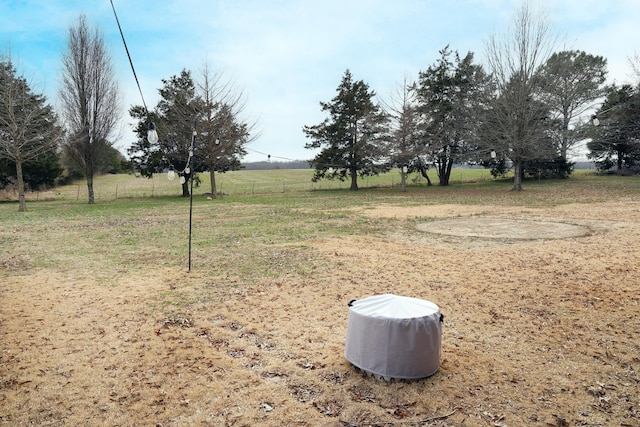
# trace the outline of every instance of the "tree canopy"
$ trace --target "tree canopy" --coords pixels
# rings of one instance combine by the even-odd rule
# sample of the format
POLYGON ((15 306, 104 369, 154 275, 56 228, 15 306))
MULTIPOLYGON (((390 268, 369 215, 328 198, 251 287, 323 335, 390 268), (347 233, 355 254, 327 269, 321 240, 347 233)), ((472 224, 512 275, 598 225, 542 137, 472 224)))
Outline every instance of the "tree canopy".
POLYGON ((200 71, 197 83, 197 91, 202 100, 202 104, 204 109, 199 127, 199 138, 202 148, 198 150, 197 157, 205 164, 210 173, 211 191, 211 198, 215 199, 217 195, 215 172, 223 173, 241 168, 240 160, 247 154, 245 146, 251 139, 250 133, 252 126, 239 118, 244 109, 243 94, 235 90, 229 82, 223 82, 221 74, 213 72, 206 62, 200 71))
POLYGON ((418 110, 418 102, 415 83, 410 81, 405 77, 403 84, 392 95, 392 99, 385 104, 385 109, 390 121, 390 135, 389 152, 391 163, 401 169, 401 184, 404 191, 406 187, 406 174, 418 171, 427 180, 428 185, 432 185, 427 172, 430 166, 430 161, 423 159, 424 147, 423 141, 420 135, 420 116, 418 110))
POLYGON ((540 86, 540 68, 547 60, 552 53, 555 40, 550 28, 548 18, 539 11, 534 11, 526 1, 515 15, 508 33, 501 36, 494 35, 489 39, 486 50, 490 71, 493 75, 497 90, 497 95, 491 103, 483 130, 483 136, 486 143, 493 147, 499 156, 509 159, 514 165, 514 181, 512 189, 517 191, 522 189, 523 166, 526 160, 541 158, 551 158, 555 156, 547 134, 550 127, 548 106, 540 98, 538 90, 540 86))
POLYGON ((336 95, 331 102, 320 102, 321 109, 329 115, 321 124, 303 127, 303 131, 311 141, 304 146, 310 149, 322 149, 310 163, 315 168, 314 181, 325 178, 351 179, 350 190, 358 190, 357 177, 362 176, 374 175, 389 169, 389 164, 382 161, 388 159, 388 119, 380 107, 373 100, 375 94, 363 80, 354 81, 350 71, 346 69, 336 95))
POLYGON ((453 165, 467 160, 470 153, 477 152, 478 126, 482 119, 481 113, 488 100, 490 81, 482 66, 473 63, 473 55, 470 51, 463 59, 447 46, 441 51, 439 60, 419 74, 417 86, 418 111, 420 115, 421 148, 426 158, 430 159, 436 167, 440 185, 448 185, 453 165))
POLYGON ((640 88, 629 85, 624 85, 619 87, 615 85, 609 88, 605 101, 595 116, 594 121, 597 125, 592 129, 593 138, 587 145, 590 151, 589 158, 595 161, 600 170, 606 171, 615 166, 617 172, 621 174, 630 171, 640 172, 640 88))
MULTIPOLYGON (((216 97, 215 84, 207 70, 203 73, 203 79, 197 85, 189 70, 182 70, 180 74, 162 80, 163 86, 159 91, 161 98, 154 110, 149 112, 142 106, 135 106, 130 109, 130 115, 138 121, 135 130, 138 137, 128 151, 134 166, 143 176, 150 177, 155 173, 161 172, 169 169, 175 171, 181 178, 183 196, 189 196, 188 180, 198 172, 224 172, 241 168, 240 160, 246 153, 245 146, 249 140, 249 125, 240 119, 238 99, 221 95, 216 97), (149 121, 155 124, 159 137, 158 144, 151 144, 146 137, 149 121), (193 132, 196 132, 193 155, 194 162, 189 166, 191 142, 193 132)), ((212 180, 212 194, 215 198, 215 180, 212 180)))
POLYGON ((103 36, 98 29, 92 30, 89 26, 84 15, 80 15, 77 23, 69 28, 66 51, 63 57, 62 83, 59 91, 62 107, 62 115, 67 131, 67 136, 63 146, 66 158, 83 171, 87 183, 89 204, 93 204, 95 200, 93 185, 94 174, 108 157, 113 142, 110 138, 119 118, 120 101, 118 88, 110 55, 106 48, 103 36))
POLYGON ((20 76, 10 60, 3 59, 0 63, 0 180, 9 181, 9 177, 15 177, 18 190, 19 211, 26 211, 25 192, 25 178, 33 185, 52 182, 61 172, 56 153, 56 149, 63 135, 62 129, 57 125, 57 117, 43 95, 34 93, 26 80, 20 76))
POLYGON ((202 103, 195 95, 195 85, 189 71, 183 69, 179 75, 174 75, 167 79, 162 79, 163 86, 158 90, 161 97, 154 111, 148 111, 142 106, 133 106, 130 110, 130 115, 139 121, 135 128, 138 138, 128 150, 134 168, 142 175, 150 178, 154 174, 168 169, 175 170, 181 178, 183 196, 189 196, 189 189, 187 183, 192 173, 203 170, 204 164, 196 163, 194 170, 187 171, 187 163, 189 159, 189 150, 194 127, 197 123, 199 113, 202 109, 202 103), (155 124, 159 138, 158 144, 151 144, 147 138, 147 132, 149 121, 155 124))
POLYGON ((606 59, 601 56, 595 56, 582 51, 571 50, 553 53, 540 70, 540 81, 543 101, 549 106, 552 118, 558 121, 558 127, 553 130, 553 137, 560 157, 566 160, 568 152, 582 139, 581 135, 582 131, 578 127, 582 123, 576 123, 575 119, 580 117, 593 106, 594 101, 602 97, 604 93, 604 84, 607 76, 606 59))

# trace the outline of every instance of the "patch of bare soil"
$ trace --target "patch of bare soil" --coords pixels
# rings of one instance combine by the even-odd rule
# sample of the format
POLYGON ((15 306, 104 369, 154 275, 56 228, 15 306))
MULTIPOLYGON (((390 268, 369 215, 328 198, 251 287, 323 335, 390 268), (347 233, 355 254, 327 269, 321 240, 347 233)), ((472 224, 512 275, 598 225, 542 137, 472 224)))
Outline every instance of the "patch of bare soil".
POLYGON ((362 215, 391 220, 387 234, 309 241, 304 248, 272 248, 273 262, 295 256, 314 273, 250 281, 202 270, 187 274, 178 269, 151 268, 146 271, 78 272, 30 267, 28 259, 7 260, 2 268, 14 272, 0 287, 0 425, 221 426, 640 426, 640 294, 638 286, 640 250, 640 203, 633 202, 562 206, 545 210, 464 206, 384 207, 362 210, 362 215), (434 376, 420 381, 383 383, 358 372, 343 358, 348 300, 389 292, 436 302, 445 316, 441 368, 434 376), (559 236, 564 224, 570 232, 559 236))
POLYGON ((518 219, 486 216, 486 217, 460 218, 436 221, 419 224, 416 228, 420 231, 430 233, 463 237, 475 237, 495 239, 522 239, 526 240, 537 239, 560 239, 585 236, 591 233, 588 227, 575 224, 560 223, 551 221, 538 221, 531 219, 518 219))

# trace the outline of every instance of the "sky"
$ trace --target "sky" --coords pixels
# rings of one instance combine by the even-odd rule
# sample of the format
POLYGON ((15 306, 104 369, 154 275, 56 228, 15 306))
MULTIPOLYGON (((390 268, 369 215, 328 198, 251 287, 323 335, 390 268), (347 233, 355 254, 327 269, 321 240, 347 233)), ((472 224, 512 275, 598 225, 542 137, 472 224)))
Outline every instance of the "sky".
MULTIPOLYGON (((376 93, 378 102, 389 102, 405 81, 415 81, 419 74, 437 61, 440 50, 447 46, 463 55, 472 51, 478 63, 485 64, 486 43, 491 36, 506 33, 522 0, 135 0, 112 0, 143 92, 138 89, 109 0, 0 0, 0 55, 9 56, 35 91, 44 93, 53 107, 57 106, 59 83, 69 28, 84 14, 89 25, 102 33, 113 62, 122 97, 122 120, 114 138, 116 147, 124 153, 135 139, 127 111, 130 106, 142 104, 142 95, 150 110, 157 104, 162 81, 187 69, 196 77, 205 64, 242 93, 245 103, 242 119, 254 124, 254 139, 247 147, 249 153, 243 161, 282 161, 311 159, 317 153, 304 147, 308 140, 302 130, 304 125, 317 125, 326 117, 319 103, 331 101, 346 70, 350 70, 355 80, 362 80, 376 93)), ((633 80, 629 58, 640 53, 640 0, 538 0, 529 3, 544 10, 558 39, 556 50, 575 49, 604 57, 608 60, 609 83, 627 83, 633 80)))

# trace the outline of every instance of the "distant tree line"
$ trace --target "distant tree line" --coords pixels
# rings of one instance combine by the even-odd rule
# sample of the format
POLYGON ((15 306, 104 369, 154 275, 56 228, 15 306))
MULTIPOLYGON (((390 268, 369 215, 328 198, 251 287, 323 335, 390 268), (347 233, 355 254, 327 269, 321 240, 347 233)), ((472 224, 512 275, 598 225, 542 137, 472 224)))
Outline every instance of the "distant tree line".
POLYGON ((263 170, 286 169, 310 169, 311 167, 308 160, 292 160, 290 161, 268 161, 246 162, 242 162, 242 168, 246 170, 263 170))
POLYGON ((605 167, 610 166, 610 157, 627 162, 639 159, 636 145, 638 107, 634 95, 638 88, 606 88, 606 59, 579 51, 553 51, 555 40, 543 15, 534 13, 525 2, 505 35, 492 35, 487 44, 487 67, 477 64, 471 51, 463 56, 447 46, 440 51, 440 59, 419 73, 418 81, 406 81, 388 102, 374 103, 375 94, 364 81, 354 79, 350 71, 346 71, 333 99, 319 104, 328 117, 321 123, 302 127, 309 141, 305 147, 320 151, 310 163, 315 168, 314 180, 329 179, 351 180, 351 190, 358 190, 357 178, 386 171, 395 166, 401 169, 403 181, 407 173, 418 172, 432 184, 427 171, 434 170, 440 185, 448 185, 453 164, 481 164, 492 169, 494 176, 504 175, 511 167, 514 171, 513 190, 521 190, 523 178, 566 178, 573 168, 568 155, 579 144, 591 137, 592 157, 605 167), (600 112, 602 126, 597 127, 584 116, 607 93, 608 97, 600 112), (607 154, 601 154, 603 144, 608 147, 607 154))

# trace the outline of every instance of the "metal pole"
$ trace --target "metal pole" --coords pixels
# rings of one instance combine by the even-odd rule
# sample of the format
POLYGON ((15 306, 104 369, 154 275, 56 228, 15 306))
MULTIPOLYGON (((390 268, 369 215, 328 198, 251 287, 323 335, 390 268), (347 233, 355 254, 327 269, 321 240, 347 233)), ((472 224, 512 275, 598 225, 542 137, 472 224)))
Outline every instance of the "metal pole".
POLYGON ((190 195, 189 218, 189 231, 188 254, 188 271, 191 272, 192 256, 192 224, 193 202, 193 184, 195 171, 194 164, 195 166, 194 151, 195 139, 197 134, 196 129, 196 122, 194 122, 192 137, 189 153, 189 160, 188 165, 190 169, 190 195))

